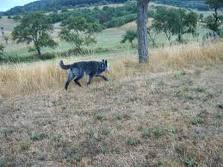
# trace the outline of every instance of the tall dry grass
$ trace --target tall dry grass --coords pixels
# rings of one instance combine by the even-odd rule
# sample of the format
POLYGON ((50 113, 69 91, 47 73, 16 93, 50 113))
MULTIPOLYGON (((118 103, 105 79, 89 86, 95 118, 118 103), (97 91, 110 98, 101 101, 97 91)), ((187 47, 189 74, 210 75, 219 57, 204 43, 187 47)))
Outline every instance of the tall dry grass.
MULTIPOLYGON (((202 46, 198 43, 194 43, 185 45, 181 45, 152 50, 150 54, 150 60, 148 64, 140 66, 138 63, 137 57, 133 55, 129 56, 120 56, 120 58, 115 57, 110 59, 111 71, 108 75, 112 79, 119 79, 125 76, 135 75, 139 73, 158 72, 180 69, 190 67, 194 65, 203 65, 217 63, 222 61, 223 53, 223 42, 218 42, 202 46)), ((66 78, 66 72, 60 69, 58 65, 59 60, 55 60, 50 62, 41 62, 26 64, 4 65, 0 66, 0 96, 8 96, 23 95, 32 93, 40 91, 44 91, 48 89, 63 89, 66 78)), ((65 60, 66 63, 71 61, 65 60)))

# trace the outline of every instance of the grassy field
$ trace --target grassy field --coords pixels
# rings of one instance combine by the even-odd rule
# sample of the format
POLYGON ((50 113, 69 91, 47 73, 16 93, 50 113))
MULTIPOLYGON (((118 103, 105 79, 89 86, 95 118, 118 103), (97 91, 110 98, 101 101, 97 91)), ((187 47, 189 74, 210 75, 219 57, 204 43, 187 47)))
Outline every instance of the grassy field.
MULTIPOLYGON (((26 62, 18 63, 4 63, 0 65, 0 167, 14 166, 19 167, 27 166, 68 167, 175 167, 223 167, 223 74, 223 40, 213 41, 208 41, 204 44, 201 43, 201 38, 208 30, 199 26, 198 30, 201 35, 197 38, 193 38, 189 35, 184 36, 188 43, 169 46, 163 34, 158 34, 157 38, 158 48, 149 48, 149 63, 139 66, 136 49, 127 44, 120 44, 121 39, 126 30, 136 30, 135 21, 117 28, 108 29, 96 34, 97 44, 90 46, 93 50, 86 55, 63 57, 58 57, 59 52, 65 52, 72 48, 71 44, 58 40, 59 46, 54 49, 44 48, 43 52, 56 54, 55 59, 40 61, 27 51, 31 45, 21 44, 15 44, 12 40, 5 48, 6 56, 16 59, 20 59, 26 62), (92 84, 88 86, 86 76, 80 83, 84 86, 80 88, 74 84, 70 84, 68 91, 63 90, 67 72, 59 68, 59 60, 63 59, 66 64, 82 60, 99 60, 107 58, 111 71, 105 74, 109 79, 108 83, 94 77, 92 84)), ((16 23, 4 17, 0 22, 6 25, 5 31, 9 34, 16 23)), ((53 35, 55 39, 60 26, 56 25, 56 31, 53 35)))
MULTIPOLYGON (((87 47, 87 49, 90 51, 84 54, 87 55, 98 55, 105 54, 122 53, 127 51, 131 53, 135 53, 136 49, 131 47, 130 43, 121 44, 122 37, 127 30, 136 30, 136 22, 131 22, 120 27, 107 29, 99 33, 95 34, 96 39, 98 43, 87 47)), ((40 59, 35 55, 35 51, 33 52, 29 52, 30 48, 32 48, 34 44, 28 44, 24 43, 20 44, 15 43, 10 35, 13 27, 18 24, 14 20, 3 17, 0 21, 0 25, 4 25, 4 30, 6 35, 10 37, 9 44, 5 44, 5 42, 2 36, 0 36, 0 43, 4 44, 5 47, 4 60, 8 62, 27 62, 37 61, 40 59)), ((54 32, 52 34, 53 38, 57 41, 58 45, 56 48, 43 48, 42 51, 44 54, 48 53, 53 55, 48 58, 55 57, 59 57, 62 55, 67 55, 68 51, 73 48, 72 44, 62 41, 58 38, 58 34, 60 31, 60 25, 56 23, 54 32)), ((185 41, 190 42, 197 41, 201 41, 203 36, 209 31, 205 28, 199 24, 197 32, 199 33, 199 36, 194 38, 189 34, 185 34, 184 37, 185 41)), ((156 37, 156 42, 158 47, 164 47, 170 45, 163 33, 159 33, 156 37)), ((172 36, 172 41, 175 45, 176 36, 172 36)), ((149 20, 148 26, 151 25, 151 18, 149 20)), ((136 48, 136 40, 133 42, 136 48)), ((151 40, 149 45, 152 46, 151 40)))
MULTIPOLYGON (((0 166, 54 166, 107 167, 148 167, 152 166, 175 167, 221 167, 223 163, 222 131, 223 107, 222 95, 223 89, 223 77, 222 73, 223 55, 222 41, 203 46, 198 43, 155 49, 151 50, 150 63, 139 67, 135 55, 119 55, 118 59, 115 55, 108 56, 111 67, 111 74, 106 74, 110 80, 106 82, 99 80, 94 80, 91 86, 80 88, 71 83, 68 92, 63 90, 66 72, 58 68, 58 60, 54 60, 38 63, 10 65, 2 65, 0 71, 0 166)), ((66 63, 81 59, 79 58, 65 59, 66 63)), ((96 57, 85 57, 84 59, 91 59, 96 57)), ((86 85, 85 78, 81 84, 86 85)))

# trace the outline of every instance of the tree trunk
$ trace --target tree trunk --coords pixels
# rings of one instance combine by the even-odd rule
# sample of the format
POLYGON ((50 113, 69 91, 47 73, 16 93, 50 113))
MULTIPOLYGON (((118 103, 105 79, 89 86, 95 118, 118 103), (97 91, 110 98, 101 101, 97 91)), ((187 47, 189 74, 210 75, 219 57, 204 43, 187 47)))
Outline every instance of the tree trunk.
POLYGON ((147 17, 148 8, 148 4, 150 0, 138 0, 137 3, 137 7, 138 11, 137 15, 137 24, 138 42, 138 49, 139 59, 139 63, 147 63, 148 61, 148 44, 147 29, 148 15, 147 17))
POLYGON ((178 42, 180 42, 181 44, 182 40, 182 34, 180 32, 178 35, 178 42))
POLYGON ((41 53, 41 50, 39 46, 36 46, 36 48, 39 58, 42 54, 41 53))
POLYGON ((218 14, 218 10, 216 7, 214 10, 215 26, 216 30, 215 30, 218 35, 220 35, 218 24, 219 19, 218 14))

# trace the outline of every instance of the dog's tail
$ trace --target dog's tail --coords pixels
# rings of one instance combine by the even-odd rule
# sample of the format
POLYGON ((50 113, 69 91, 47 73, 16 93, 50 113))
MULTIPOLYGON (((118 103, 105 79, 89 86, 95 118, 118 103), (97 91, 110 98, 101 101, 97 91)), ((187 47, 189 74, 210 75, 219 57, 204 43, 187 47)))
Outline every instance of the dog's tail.
POLYGON ((66 65, 62 62, 64 61, 62 59, 59 64, 62 69, 66 70, 70 69, 71 65, 66 65))

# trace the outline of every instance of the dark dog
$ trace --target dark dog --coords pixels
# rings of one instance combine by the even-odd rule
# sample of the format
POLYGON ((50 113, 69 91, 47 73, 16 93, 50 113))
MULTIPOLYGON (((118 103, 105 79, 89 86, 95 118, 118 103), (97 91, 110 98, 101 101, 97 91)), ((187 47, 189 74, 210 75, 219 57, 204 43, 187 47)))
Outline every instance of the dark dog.
POLYGON ((69 83, 73 80, 77 85, 81 87, 81 85, 79 82, 80 79, 83 78, 84 74, 88 75, 89 76, 89 80, 87 84, 89 85, 94 77, 100 77, 106 81, 108 81, 108 79, 104 76, 100 74, 102 73, 108 69, 108 67, 107 60, 102 60, 101 62, 95 61, 83 61, 74 63, 69 65, 65 65, 61 59, 60 63, 59 63, 61 68, 65 70, 68 70, 68 78, 65 85, 65 89, 67 90, 69 83))

